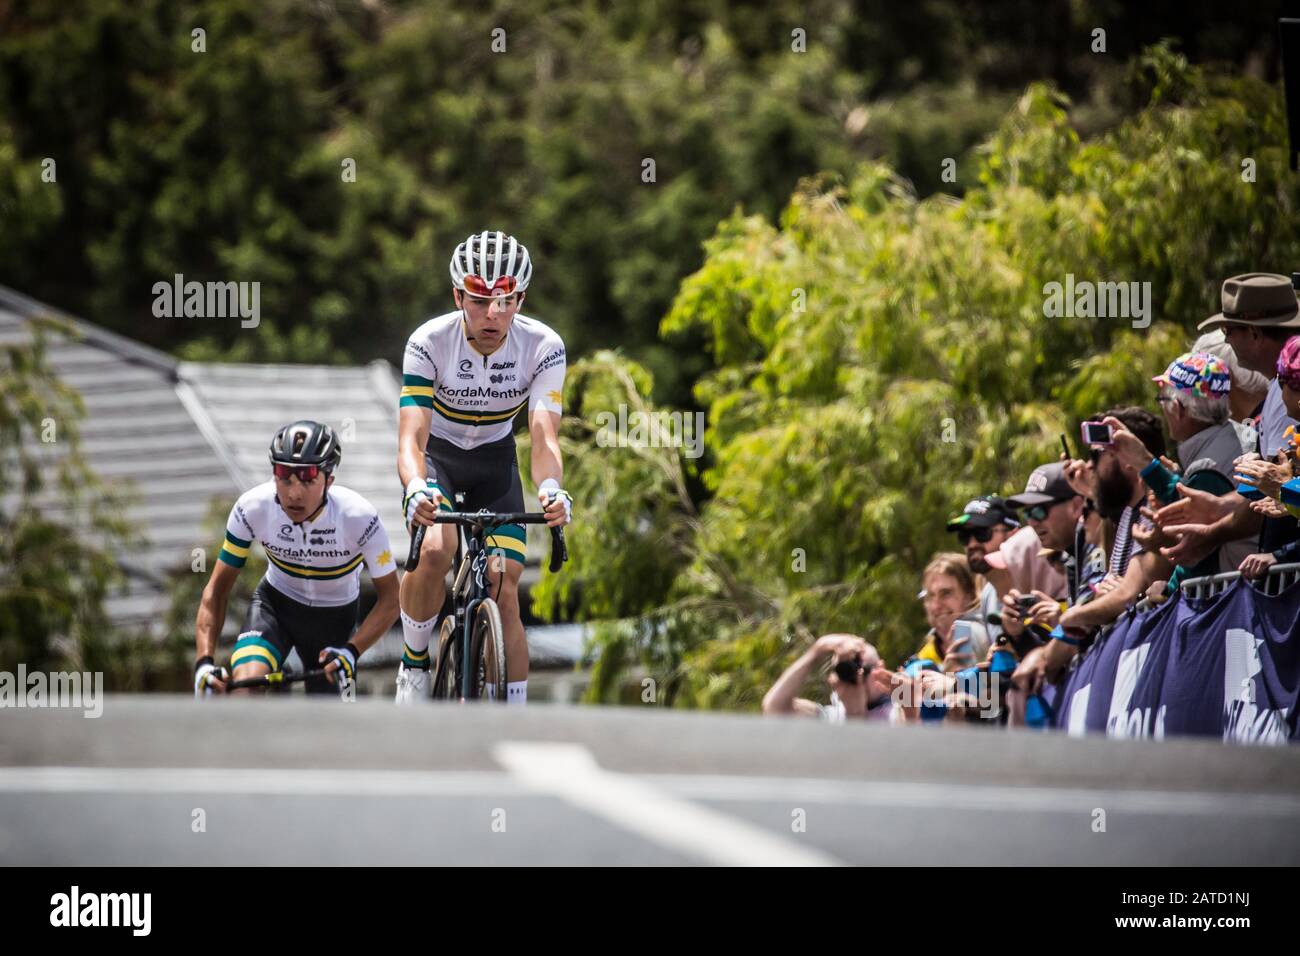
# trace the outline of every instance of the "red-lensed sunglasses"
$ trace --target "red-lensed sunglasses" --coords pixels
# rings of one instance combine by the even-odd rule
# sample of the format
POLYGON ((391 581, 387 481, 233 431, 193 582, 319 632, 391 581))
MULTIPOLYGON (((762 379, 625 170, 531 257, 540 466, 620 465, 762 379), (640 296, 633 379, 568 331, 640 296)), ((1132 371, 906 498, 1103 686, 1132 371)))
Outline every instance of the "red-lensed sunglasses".
POLYGON ((473 295, 483 297, 493 297, 512 294, 515 290, 517 283, 514 276, 502 276, 489 288, 485 280, 477 275, 466 275, 464 279, 465 290, 473 295))
POLYGON ((275 476, 280 479, 287 480, 292 476, 297 476, 300 481, 307 483, 313 481, 322 470, 319 465, 312 465, 294 466, 285 464, 275 463, 273 468, 275 476))

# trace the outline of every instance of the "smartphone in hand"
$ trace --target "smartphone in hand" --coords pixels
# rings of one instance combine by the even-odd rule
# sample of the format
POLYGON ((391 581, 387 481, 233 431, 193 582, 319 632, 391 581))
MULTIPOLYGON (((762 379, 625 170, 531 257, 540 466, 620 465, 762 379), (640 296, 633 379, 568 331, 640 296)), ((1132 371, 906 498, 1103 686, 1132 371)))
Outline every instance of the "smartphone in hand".
POLYGON ((1109 445, 1113 443, 1113 434, 1111 426, 1102 422, 1094 421, 1082 422, 1081 429, 1082 439, 1084 446, 1103 445, 1109 445))

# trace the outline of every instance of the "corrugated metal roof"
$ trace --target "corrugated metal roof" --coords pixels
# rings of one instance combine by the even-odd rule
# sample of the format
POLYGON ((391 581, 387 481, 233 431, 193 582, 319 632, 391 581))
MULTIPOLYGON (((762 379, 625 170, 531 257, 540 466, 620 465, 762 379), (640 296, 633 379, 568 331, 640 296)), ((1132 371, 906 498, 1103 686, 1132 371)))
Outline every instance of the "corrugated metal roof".
POLYGON ((394 545, 394 554, 407 550, 401 503, 402 490, 396 474, 398 386, 395 371, 387 362, 377 361, 366 367, 197 363, 180 363, 180 376, 189 386, 221 439, 230 449, 244 490, 269 478, 268 447, 277 429, 297 419, 310 419, 327 423, 338 432, 343 454, 336 481, 366 497, 377 509, 394 545))
MULTIPOLYGON (((193 548, 212 549, 217 543, 204 527, 214 498, 231 499, 268 476, 267 447, 276 429, 301 417, 324 421, 339 431, 344 453, 337 480, 369 499, 379 511, 400 562, 409 545, 400 506, 401 490, 396 472, 398 380, 396 368, 382 360, 363 367, 189 363, 84 322, 0 285, 0 344, 31 342, 27 319, 43 316, 58 319, 72 329, 72 336, 50 335, 47 358, 58 377, 82 395, 87 415, 79 426, 84 455, 95 475, 131 498, 126 515, 147 539, 145 546, 119 558, 129 580, 125 592, 108 600, 109 618, 120 624, 159 623, 167 611, 166 574, 191 565, 193 548)), ((524 589, 537 581, 536 560, 548 554, 549 538, 532 528, 524 589)), ((366 657, 395 660, 401 654, 401 631, 396 629, 366 657)), ((58 493, 49 489, 33 502, 56 517, 60 512, 58 493)), ((56 456, 60 451, 41 447, 34 454, 56 456)))
MULTIPOLYGON (((58 378, 81 393, 87 414, 79 427, 84 455, 92 471, 116 490, 128 494, 127 516, 146 537, 146 546, 121 557, 130 582, 126 593, 108 601, 109 614, 117 622, 157 621, 167 608, 163 579, 169 570, 190 565, 192 548, 211 546, 202 528, 213 496, 232 496, 238 492, 238 483, 177 397, 178 363, 166 354, 78 320, 6 288, 0 286, 0 342, 25 343, 32 341, 27 319, 43 316, 56 319, 70 327, 72 336, 51 335, 48 340, 48 360, 58 378)), ((35 502, 54 517, 60 512, 57 494, 49 490, 35 502)), ((52 457, 60 453, 57 445, 47 452, 52 457)))

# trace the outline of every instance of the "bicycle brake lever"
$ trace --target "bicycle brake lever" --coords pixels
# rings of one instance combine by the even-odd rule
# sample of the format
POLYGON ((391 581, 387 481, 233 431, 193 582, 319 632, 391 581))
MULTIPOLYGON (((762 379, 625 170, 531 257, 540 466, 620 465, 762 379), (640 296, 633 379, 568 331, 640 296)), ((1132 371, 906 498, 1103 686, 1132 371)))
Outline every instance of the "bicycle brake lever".
POLYGON ((549 569, 550 573, 557 573, 568 559, 567 547, 562 527, 551 528, 552 545, 549 569))

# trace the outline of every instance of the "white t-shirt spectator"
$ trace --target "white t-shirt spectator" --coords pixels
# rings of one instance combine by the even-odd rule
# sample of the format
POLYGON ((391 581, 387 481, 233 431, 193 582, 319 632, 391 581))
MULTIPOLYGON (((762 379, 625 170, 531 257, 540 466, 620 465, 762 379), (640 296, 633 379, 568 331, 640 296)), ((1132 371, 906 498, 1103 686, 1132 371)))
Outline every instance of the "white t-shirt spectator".
POLYGON ((1260 453, 1265 459, 1271 459, 1279 449, 1287 445, 1285 433, 1288 426, 1297 426, 1297 422, 1287 415, 1279 381, 1275 377, 1270 384, 1262 408, 1259 427, 1260 453))
MULTIPOLYGON (((836 693, 832 692, 830 698, 830 703, 826 705, 821 705, 821 715, 822 719, 834 724, 842 724, 847 722, 847 715, 844 705, 836 693)), ((876 707, 869 707, 862 719, 873 721, 895 722, 893 714, 894 710, 892 698, 884 698, 876 707)))

